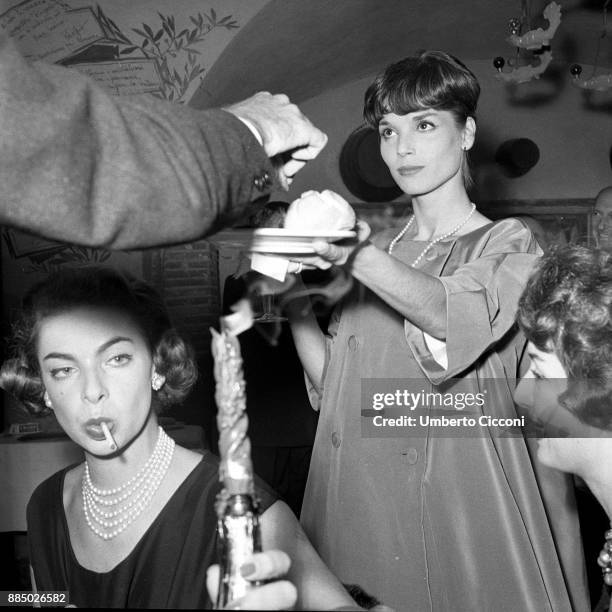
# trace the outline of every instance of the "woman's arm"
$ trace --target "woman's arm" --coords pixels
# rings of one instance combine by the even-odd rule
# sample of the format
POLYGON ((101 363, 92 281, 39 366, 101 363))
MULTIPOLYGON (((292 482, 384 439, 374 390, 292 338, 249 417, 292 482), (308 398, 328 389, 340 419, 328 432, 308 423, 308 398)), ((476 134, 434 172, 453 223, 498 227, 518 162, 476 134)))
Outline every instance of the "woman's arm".
MULTIPOLYGON (((311 303, 308 296, 292 298, 287 304, 286 313, 289 319, 291 331, 298 355, 308 378, 314 387, 319 391, 321 387, 326 353, 326 339, 313 312, 311 303)), ((304 286, 299 278, 294 286, 298 290, 304 286)))
POLYGON ((438 278, 414 269, 389 255, 372 244, 368 243, 357 250, 353 259, 351 271, 352 275, 375 293, 391 307, 421 330, 436 338, 445 340, 447 330, 447 299, 443 284, 438 278))
MULTIPOLYGON (((32 565, 30 565, 29 568, 30 577, 31 583, 32 593, 36 594, 38 591, 35 578, 34 571, 32 565)), ((37 601, 35 601, 32 605, 32 607, 36 608, 40 608, 41 604, 37 601)))
MULTIPOLYGON (((447 299, 444 287, 439 279, 414 269, 392 257, 369 242, 366 243, 355 251, 350 264, 352 275, 375 293, 395 310, 421 330, 438 339, 445 340, 447 330, 447 299)), ((314 315, 308 297, 291 299, 286 308, 294 341, 300 360, 311 383, 320 391, 326 356, 326 339, 314 315)), ((324 244, 326 248, 339 248, 334 245, 324 244)), ((306 262, 311 262, 313 258, 306 258, 306 262)))
MULTIPOLYGON (((496 223, 491 230, 482 236, 482 249, 480 256, 464 263, 450 276, 438 278, 422 272, 399 261, 359 235, 359 242, 348 246, 320 241, 313 244, 315 252, 327 264, 346 265, 353 276, 374 292, 415 327, 436 339, 447 341, 453 329, 453 313, 460 316, 469 315, 466 311, 479 301, 478 317, 484 313, 483 325, 491 326, 495 314, 486 301, 491 300, 513 320, 516 309, 516 300, 512 299, 517 290, 521 291, 527 279, 531 264, 540 251, 531 233, 522 223, 510 218, 496 223), (506 296, 503 304, 497 304, 498 294, 506 296)), ((502 335, 513 322, 498 330, 502 335)), ((505 323, 508 317, 497 317, 505 323)))
POLYGON ((358 280, 375 293, 391 307, 421 330, 438 339, 445 340, 447 330, 447 308, 446 293, 443 285, 438 278, 414 269, 391 256, 368 240, 371 228, 363 221, 358 221, 356 226, 357 232, 356 242, 346 245, 317 241, 312 245, 318 256, 302 258, 305 263, 324 268, 333 265, 347 265, 353 277, 358 280))
POLYGON ((331 610, 345 606, 349 609, 357 610, 361 609, 348 594, 345 588, 327 567, 318 555, 292 512, 284 502, 277 501, 261 515, 263 549, 279 549, 285 551, 291 559, 291 567, 286 577, 297 587, 298 597, 297 608, 301 610, 331 610))

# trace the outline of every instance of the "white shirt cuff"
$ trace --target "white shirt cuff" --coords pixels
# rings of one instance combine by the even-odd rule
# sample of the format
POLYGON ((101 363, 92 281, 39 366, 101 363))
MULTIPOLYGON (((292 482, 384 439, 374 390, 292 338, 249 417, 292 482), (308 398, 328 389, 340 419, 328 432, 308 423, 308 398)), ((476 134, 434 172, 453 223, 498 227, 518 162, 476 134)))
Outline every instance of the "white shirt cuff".
POLYGON ((448 360, 446 348, 446 342, 431 336, 425 332, 423 332, 425 343, 435 361, 446 370, 448 367, 448 360))
POLYGON ((259 131, 254 125, 253 123, 243 117, 237 116, 237 118, 245 124, 249 129, 255 137, 261 146, 263 146, 263 139, 259 131))

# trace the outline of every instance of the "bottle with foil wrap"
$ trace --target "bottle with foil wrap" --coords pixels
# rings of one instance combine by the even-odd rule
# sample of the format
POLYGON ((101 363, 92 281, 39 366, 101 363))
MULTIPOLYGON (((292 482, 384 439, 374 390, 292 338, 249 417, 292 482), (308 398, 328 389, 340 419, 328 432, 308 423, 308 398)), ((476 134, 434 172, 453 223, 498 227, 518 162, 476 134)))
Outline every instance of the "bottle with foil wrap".
POLYGON ((231 319, 234 315, 222 319, 220 333, 213 330, 212 350, 215 363, 214 368, 216 383, 217 423, 219 431, 219 448, 220 460, 219 477, 224 486, 216 501, 220 573, 219 591, 216 606, 220 608, 245 595, 254 584, 241 576, 240 567, 256 552, 261 551, 261 540, 258 501, 255 494, 249 439, 247 435, 248 419, 246 413, 246 396, 239 343, 236 336, 243 329, 232 331, 231 319))
POLYGON ((253 553, 261 551, 261 540, 258 508, 251 495, 243 494, 230 495, 218 517, 218 530, 220 577, 217 605, 220 608, 245 595, 251 587, 259 584, 246 580, 240 573, 241 566, 251 557, 253 553))

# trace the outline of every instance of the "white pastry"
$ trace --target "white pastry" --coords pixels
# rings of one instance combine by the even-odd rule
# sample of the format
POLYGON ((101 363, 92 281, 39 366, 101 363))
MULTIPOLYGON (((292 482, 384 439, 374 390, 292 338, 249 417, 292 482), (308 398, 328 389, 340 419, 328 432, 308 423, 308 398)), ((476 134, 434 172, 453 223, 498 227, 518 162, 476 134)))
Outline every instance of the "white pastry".
POLYGON ((354 211, 347 201, 336 193, 330 190, 319 192, 312 190, 303 193, 300 197, 292 202, 287 211, 284 222, 284 228, 296 231, 331 231, 352 230, 356 223, 356 216, 354 211))

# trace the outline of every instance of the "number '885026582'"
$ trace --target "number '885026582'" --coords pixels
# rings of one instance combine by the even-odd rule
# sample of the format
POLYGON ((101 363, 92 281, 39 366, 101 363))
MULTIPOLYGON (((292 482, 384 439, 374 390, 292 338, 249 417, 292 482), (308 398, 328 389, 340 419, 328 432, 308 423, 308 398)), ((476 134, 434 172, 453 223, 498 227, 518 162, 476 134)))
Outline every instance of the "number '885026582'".
POLYGON ((32 607, 45 606, 66 606, 69 602, 68 593, 65 591, 42 591, 38 592, 16 591, 0 591, 0 606, 28 606, 32 607))

